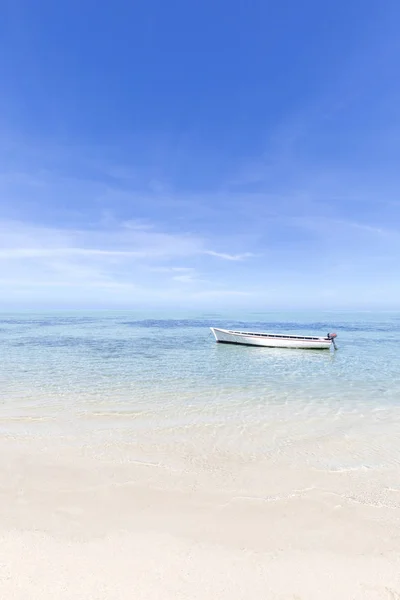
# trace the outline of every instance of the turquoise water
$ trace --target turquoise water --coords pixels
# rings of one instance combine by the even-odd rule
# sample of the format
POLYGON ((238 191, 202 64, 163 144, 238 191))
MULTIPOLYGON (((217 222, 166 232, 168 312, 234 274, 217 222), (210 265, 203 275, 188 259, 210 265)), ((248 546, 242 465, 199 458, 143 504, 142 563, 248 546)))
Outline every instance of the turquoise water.
POLYGON ((192 453, 223 452, 242 457, 269 457, 278 455, 290 461, 304 460, 316 466, 332 469, 359 468, 397 464, 399 460, 400 372, 399 348, 400 313, 251 314, 247 315, 197 314, 159 316, 132 312, 75 312, 32 313, 0 314, 0 348, 2 360, 0 375, 0 431, 15 436, 78 435, 85 436, 128 436, 151 448, 189 447, 192 453), (338 352, 255 348, 216 344, 209 330, 210 325, 232 328, 322 335, 330 331, 337 331, 338 352))

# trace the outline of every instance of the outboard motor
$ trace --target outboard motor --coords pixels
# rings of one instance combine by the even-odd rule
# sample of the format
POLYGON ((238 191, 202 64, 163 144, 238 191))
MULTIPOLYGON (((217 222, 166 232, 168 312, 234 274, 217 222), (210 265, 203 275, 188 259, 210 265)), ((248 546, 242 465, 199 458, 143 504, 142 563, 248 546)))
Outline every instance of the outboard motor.
POLYGON ((333 345, 334 349, 337 350, 337 345, 336 347, 335 339, 337 336, 337 334, 335 333, 328 333, 327 336, 327 338, 331 340, 333 345))

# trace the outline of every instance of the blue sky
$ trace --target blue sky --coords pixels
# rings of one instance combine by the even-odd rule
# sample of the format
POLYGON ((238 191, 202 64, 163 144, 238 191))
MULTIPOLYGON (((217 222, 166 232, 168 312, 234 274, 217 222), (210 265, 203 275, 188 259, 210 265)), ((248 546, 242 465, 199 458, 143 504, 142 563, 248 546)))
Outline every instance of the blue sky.
POLYGON ((400 309, 400 39, 398 35, 399 2, 339 1, 334 3, 220 0, 186 1, 44 1, 1 1, 0 51, 0 308, 27 307, 93 307, 114 308, 154 306, 273 309, 400 309))

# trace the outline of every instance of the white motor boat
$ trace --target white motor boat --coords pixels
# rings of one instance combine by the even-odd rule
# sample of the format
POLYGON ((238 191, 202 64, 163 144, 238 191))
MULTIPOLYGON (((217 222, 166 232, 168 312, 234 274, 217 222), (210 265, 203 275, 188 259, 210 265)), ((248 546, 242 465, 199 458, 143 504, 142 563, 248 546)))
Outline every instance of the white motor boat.
POLYGON ((211 330, 215 338, 216 342, 253 346, 276 348, 316 349, 329 349, 333 346, 336 350, 335 339, 338 334, 332 333, 328 333, 326 337, 292 335, 268 333, 250 332, 228 330, 211 327, 211 330))

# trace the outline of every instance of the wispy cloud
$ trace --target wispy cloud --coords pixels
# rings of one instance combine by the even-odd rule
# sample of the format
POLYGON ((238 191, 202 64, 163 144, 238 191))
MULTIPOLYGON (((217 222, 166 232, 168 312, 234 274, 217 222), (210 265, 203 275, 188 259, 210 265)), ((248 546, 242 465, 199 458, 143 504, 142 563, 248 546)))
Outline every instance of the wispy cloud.
MULTIPOLYGON (((144 225, 133 221, 122 221, 112 227, 100 227, 88 229, 76 229, 38 226, 14 221, 0 221, 0 258, 10 259, 60 257, 93 257, 159 260, 167 260, 180 257, 191 257, 197 255, 206 255, 229 261, 240 261, 255 256, 253 253, 247 252, 235 254, 207 249, 207 240, 197 235, 181 233, 173 233, 157 230, 153 224, 144 225)), ((178 269, 182 267, 172 267, 178 269)))
POLYGON ((191 284, 194 283, 198 283, 205 280, 203 280, 199 279, 194 272, 182 275, 177 275, 172 278, 173 280, 174 281, 182 283, 187 283, 191 284))
POLYGON ((106 250, 90 248, 20 248, 0 249, 0 259, 43 258, 70 257, 105 257, 116 258, 144 258, 148 256, 146 253, 141 252, 113 250, 106 250))
POLYGON ((199 274, 197 266, 203 261, 205 270, 204 256, 210 256, 218 260, 240 260, 247 257, 207 250, 208 241, 197 235, 162 231, 153 223, 113 220, 87 229, 52 227, 14 221, 0 221, 0 283, 7 288, 7 296, 19 295, 18 290, 31 289, 33 296, 47 296, 44 288, 66 290, 73 296, 93 297, 97 290, 103 289, 106 296, 113 292, 117 295, 113 300, 123 300, 126 294, 139 298, 152 297, 167 298, 179 294, 180 286, 186 287, 191 284, 194 294, 206 292, 213 286, 212 279, 199 274))
POLYGON ((382 238, 392 239, 399 238, 400 231, 394 227, 386 226, 378 226, 353 219, 311 215, 300 217, 292 217, 286 220, 302 228, 319 231, 325 234, 330 232, 335 233, 346 232, 361 233, 382 238))
POLYGON ((206 250, 202 252, 204 254, 224 260, 231 261, 242 261, 248 258, 254 257, 256 256, 254 253, 248 252, 237 254, 230 254, 221 252, 217 252, 212 250, 206 250))

